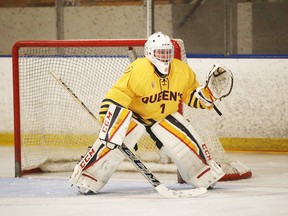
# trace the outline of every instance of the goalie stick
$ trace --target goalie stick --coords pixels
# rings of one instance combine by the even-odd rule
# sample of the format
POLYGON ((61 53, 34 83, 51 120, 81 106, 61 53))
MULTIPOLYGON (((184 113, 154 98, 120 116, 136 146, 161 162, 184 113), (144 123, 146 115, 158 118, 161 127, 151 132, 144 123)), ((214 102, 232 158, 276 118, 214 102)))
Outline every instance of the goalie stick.
MULTIPOLYGON (((123 154, 136 168, 148 181, 155 189, 158 193, 167 198, 190 198, 198 196, 203 194, 207 192, 207 188, 198 188, 186 190, 173 190, 168 188, 158 180, 154 174, 150 171, 136 155, 123 143, 122 145, 117 146, 117 147, 123 154)), ((101 128, 101 122, 78 97, 61 78, 56 75, 53 71, 49 70, 49 72, 54 78, 67 92, 93 119, 101 128)))

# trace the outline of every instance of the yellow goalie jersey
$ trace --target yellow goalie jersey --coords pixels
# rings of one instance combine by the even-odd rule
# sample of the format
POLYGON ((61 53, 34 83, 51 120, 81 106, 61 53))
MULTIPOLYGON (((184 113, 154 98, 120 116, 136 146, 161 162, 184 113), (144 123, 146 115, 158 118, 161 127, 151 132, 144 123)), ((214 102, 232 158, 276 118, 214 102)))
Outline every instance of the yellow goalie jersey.
POLYGON ((103 120, 110 104, 112 103, 127 108, 133 112, 133 117, 145 125, 151 125, 156 122, 175 112, 179 109, 179 103, 182 101, 191 107, 200 108, 204 108, 194 96, 195 91, 199 84, 194 73, 187 64, 177 59, 173 59, 170 64, 170 69, 169 73, 165 78, 161 78, 155 70, 154 67, 147 58, 139 58, 129 65, 122 76, 107 93, 104 100, 102 102, 99 115, 101 120, 103 120))

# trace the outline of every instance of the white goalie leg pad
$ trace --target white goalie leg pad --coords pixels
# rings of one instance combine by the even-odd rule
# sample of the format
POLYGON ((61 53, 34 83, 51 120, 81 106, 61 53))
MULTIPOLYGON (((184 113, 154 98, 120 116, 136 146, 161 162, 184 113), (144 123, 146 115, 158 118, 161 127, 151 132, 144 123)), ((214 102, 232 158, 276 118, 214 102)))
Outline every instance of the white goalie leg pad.
POLYGON ((98 139, 78 164, 75 166, 74 171, 70 179, 70 183, 79 187, 80 188, 80 192, 85 193, 89 191, 96 193, 105 185, 111 176, 116 170, 118 166, 124 159, 124 157, 118 149, 112 150, 105 145, 100 139, 98 139))
POLYGON ((191 184, 197 187, 204 187, 209 188, 207 187, 213 188, 214 186, 217 182, 220 179, 225 175, 224 171, 222 169, 215 161, 211 160, 208 166, 207 165, 201 169, 200 169, 198 173, 197 173, 190 179, 186 181, 186 182, 191 184))
POLYGON ((144 133, 146 129, 145 128, 142 124, 133 118, 132 118, 127 131, 124 141, 123 141, 129 149, 133 149, 144 133))
POLYGON ((184 181, 197 187, 207 187, 214 185, 224 174, 223 170, 213 161, 210 154, 208 149, 194 129, 192 130, 192 126, 179 113, 175 113, 170 115, 163 120, 155 124, 151 128, 151 130, 156 137, 163 143, 163 150, 174 162, 177 167, 180 174, 184 180, 184 181))
MULTIPOLYGON (((79 187, 80 192, 85 193, 92 191, 95 193, 99 192, 105 185, 110 178, 117 169, 121 163, 125 158, 121 152, 117 148, 112 150, 105 145, 99 138, 97 140, 89 151, 85 155, 81 161, 75 166, 74 171, 70 180, 70 183, 79 187)), ((145 127, 136 121, 137 120, 132 119, 130 124, 128 128, 124 143, 131 148, 133 148, 141 137, 145 131, 145 127)))

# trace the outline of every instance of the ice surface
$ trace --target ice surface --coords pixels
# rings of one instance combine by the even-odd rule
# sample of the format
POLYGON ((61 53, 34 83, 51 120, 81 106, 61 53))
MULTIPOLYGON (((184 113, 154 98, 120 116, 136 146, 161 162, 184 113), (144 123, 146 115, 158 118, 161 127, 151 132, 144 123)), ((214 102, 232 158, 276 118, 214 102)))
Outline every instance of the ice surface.
MULTIPOLYGON (((186 215, 193 216, 266 216, 271 215, 284 216, 288 215, 288 154, 282 154, 230 153, 232 157, 240 160, 252 169, 254 175, 251 179, 229 182, 219 182, 216 186, 214 190, 209 190, 206 194, 196 198, 186 199, 168 199, 161 197, 147 181, 138 173, 116 173, 98 195, 82 195, 77 192, 77 188, 71 186, 68 181, 70 173, 38 174, 31 175, 21 178, 14 178, 13 148, 0 147, 0 216, 30 216, 34 215, 41 216, 64 216, 68 215, 87 216, 133 215, 138 216, 150 215, 165 216, 182 216, 186 215)), ((176 184, 176 175, 166 175, 155 173, 156 177, 168 187, 176 190, 181 189, 190 189, 190 185, 180 184, 176 184)))

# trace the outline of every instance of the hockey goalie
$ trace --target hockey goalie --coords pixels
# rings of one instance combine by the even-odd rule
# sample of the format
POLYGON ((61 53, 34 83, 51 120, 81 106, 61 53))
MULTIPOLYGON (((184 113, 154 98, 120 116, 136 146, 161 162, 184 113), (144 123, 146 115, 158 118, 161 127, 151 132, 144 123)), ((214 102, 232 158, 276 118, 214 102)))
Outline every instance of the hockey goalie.
POLYGON ((183 102, 192 108, 211 110, 215 108, 214 102, 230 94, 233 84, 233 76, 230 70, 220 65, 215 65, 209 73, 206 83, 202 86, 198 83, 195 73, 185 62, 174 58, 174 49, 170 39, 167 35, 158 32, 150 36, 145 45, 145 57, 136 59, 126 69, 120 78, 107 93, 102 102, 99 115, 102 126, 98 139, 75 167, 70 182, 78 187, 81 193, 96 193, 100 191, 125 158, 117 146, 124 144, 129 148, 137 150, 137 143, 146 130, 160 150, 174 162, 180 174, 185 182, 197 188, 212 188, 224 175, 224 171, 213 159, 208 147, 193 127, 193 122, 188 122, 178 111, 179 103, 183 102))

